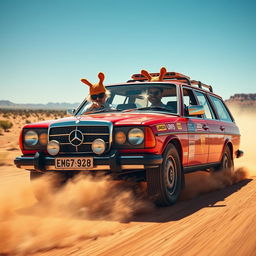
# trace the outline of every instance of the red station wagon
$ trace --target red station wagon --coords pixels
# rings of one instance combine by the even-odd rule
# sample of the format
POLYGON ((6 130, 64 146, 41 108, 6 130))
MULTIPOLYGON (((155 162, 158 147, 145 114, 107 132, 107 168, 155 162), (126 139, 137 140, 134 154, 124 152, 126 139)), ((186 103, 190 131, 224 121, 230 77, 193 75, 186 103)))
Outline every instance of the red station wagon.
MULTIPOLYGON (((111 175, 116 179, 131 179, 139 182, 146 181, 149 196, 159 205, 166 206, 175 203, 184 184, 184 173, 199 170, 214 170, 233 169, 233 159, 242 156, 243 152, 239 150, 240 138, 240 132, 230 112, 220 96, 213 93, 212 87, 191 79, 187 76, 174 72, 167 72, 161 82, 150 82, 141 74, 132 75, 132 79, 125 83, 108 85, 106 89, 110 92, 107 102, 109 108, 90 113, 84 112, 89 103, 85 100, 77 109, 72 111, 72 117, 25 125, 22 130, 20 137, 20 145, 23 155, 15 159, 16 166, 30 171, 31 180, 48 172, 57 172, 67 179, 81 172, 90 173, 102 172, 111 175)), ((159 73, 150 73, 152 77, 159 76, 159 73)))

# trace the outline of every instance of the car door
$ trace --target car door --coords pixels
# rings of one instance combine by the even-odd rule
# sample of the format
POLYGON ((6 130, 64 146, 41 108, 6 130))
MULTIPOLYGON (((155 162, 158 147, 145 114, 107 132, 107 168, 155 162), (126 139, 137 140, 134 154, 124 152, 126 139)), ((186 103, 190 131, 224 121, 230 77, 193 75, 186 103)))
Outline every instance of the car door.
POLYGON ((223 139, 220 144, 216 153, 216 157, 217 161, 220 161, 222 157, 223 152, 225 143, 228 141, 232 141, 233 146, 234 145, 238 144, 239 137, 240 135, 239 130, 235 124, 233 119, 231 115, 227 109, 221 98, 216 97, 212 95, 208 95, 216 112, 218 118, 218 122, 216 125, 216 130, 223 134, 223 139))
POLYGON ((207 144, 208 138, 208 129, 207 124, 205 120, 202 116, 189 116, 186 110, 187 107, 193 105, 198 105, 198 102, 194 94, 192 89, 184 87, 183 90, 183 99, 184 111, 184 115, 187 119, 188 141, 189 139, 188 146, 188 166, 197 165, 201 165, 207 163, 208 157, 208 149, 209 145, 207 144))
POLYGON ((220 153, 222 150, 224 142, 224 132, 215 112, 211 105, 211 104, 206 94, 206 93, 201 92, 196 90, 195 93, 200 104, 201 105, 203 105, 205 112, 204 117, 206 122, 206 126, 208 129, 208 136, 206 141, 206 145, 208 148, 208 154, 207 163, 213 163, 218 162, 220 157, 220 153))

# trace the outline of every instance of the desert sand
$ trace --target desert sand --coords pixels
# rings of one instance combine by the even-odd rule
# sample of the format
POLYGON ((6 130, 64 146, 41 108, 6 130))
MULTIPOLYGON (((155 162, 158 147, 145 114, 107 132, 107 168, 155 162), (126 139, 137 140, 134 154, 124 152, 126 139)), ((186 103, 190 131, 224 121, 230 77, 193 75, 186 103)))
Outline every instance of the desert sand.
MULTIPOLYGON (((21 127, 28 121, 34 122, 39 119, 49 119, 53 117, 45 116, 8 116, 8 120, 12 121, 14 125, 9 132, 4 132, 0 137, 0 254, 13 255, 190 255, 256 255, 256 189, 256 162, 254 145, 255 143, 254 128, 256 124, 255 115, 233 110, 234 115, 241 130, 242 138, 241 149, 245 151, 245 156, 235 161, 236 171, 235 176, 224 174, 211 175, 205 172, 198 172, 186 175, 186 186, 182 192, 180 200, 173 206, 164 208, 155 207, 145 196, 145 184, 137 186, 120 182, 112 182, 104 178, 92 179, 88 177, 81 177, 69 183, 60 190, 55 191, 52 185, 55 181, 51 176, 31 184, 29 180, 29 172, 15 167, 12 160, 20 154, 18 143, 18 138, 21 127), (39 203, 34 196, 33 189, 44 195, 44 200, 39 203)), ((1 113, 0 120, 5 119, 1 113)))

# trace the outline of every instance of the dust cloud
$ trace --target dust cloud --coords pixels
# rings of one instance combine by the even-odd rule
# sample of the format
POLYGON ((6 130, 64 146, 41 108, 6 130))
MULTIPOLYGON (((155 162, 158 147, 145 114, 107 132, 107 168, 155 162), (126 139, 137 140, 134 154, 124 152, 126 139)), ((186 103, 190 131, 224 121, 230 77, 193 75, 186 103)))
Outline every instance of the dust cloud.
MULTIPOLYGON (((21 179, 15 182, 15 176, 11 176, 13 186, 7 184, 0 187, 0 254, 27 255, 34 252, 70 246, 83 239, 92 239, 113 234, 124 228, 122 223, 130 220, 133 215, 152 211, 153 205, 145 197, 145 187, 143 188, 127 182, 114 182, 102 177, 95 178, 80 176, 59 187, 55 177, 47 176, 34 182, 31 187, 29 183, 21 183, 21 179), (40 202, 35 199, 33 193, 35 193, 40 202)), ((228 171, 215 173, 199 172, 184 175, 186 185, 181 194, 181 200, 189 199, 208 192, 226 187, 238 182, 250 176, 256 175, 255 138, 256 117, 254 113, 245 112, 235 109, 231 109, 242 135, 240 148, 245 154, 241 159, 235 160, 236 168, 234 174, 228 171)))
POLYGON ((9 188, 1 188, 0 209, 0 254, 26 255, 33 252, 69 246, 82 239, 95 239, 102 236, 110 235, 122 229, 122 222, 127 222, 132 215, 142 213, 153 207, 151 203, 144 199, 143 189, 132 184, 112 181, 105 178, 95 178, 80 176, 56 189, 57 180, 56 177, 47 176, 33 182, 33 188, 27 184, 26 186, 19 185, 9 188), (41 201, 36 203, 32 190, 41 201))

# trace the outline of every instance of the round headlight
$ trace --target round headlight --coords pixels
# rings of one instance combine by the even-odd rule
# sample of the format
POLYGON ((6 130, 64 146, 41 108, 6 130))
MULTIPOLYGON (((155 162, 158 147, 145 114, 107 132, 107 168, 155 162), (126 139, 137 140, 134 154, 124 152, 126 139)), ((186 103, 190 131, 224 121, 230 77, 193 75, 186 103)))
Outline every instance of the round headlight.
POLYGON ((38 135, 35 131, 31 130, 29 130, 29 131, 25 133, 24 138, 24 142, 25 140, 26 145, 31 146, 35 146, 38 142, 38 135))
POLYGON ((115 135, 115 142, 118 144, 124 144, 126 141, 126 136, 124 132, 122 131, 118 131, 115 135))
POLYGON ((128 141, 133 145, 137 145, 141 144, 144 140, 144 133, 141 129, 137 128, 134 128, 130 130, 128 134, 128 141))
POLYGON ((47 150, 50 155, 54 156, 58 154, 60 150, 60 146, 58 141, 54 140, 50 141, 47 145, 47 150))
POLYGON ((92 146, 92 151, 97 154, 102 154, 105 150, 106 146, 104 140, 100 139, 95 139, 93 142, 91 148, 92 146))
POLYGON ((48 136, 47 133, 41 133, 39 136, 39 141, 41 145, 45 146, 46 145, 48 140, 48 136))

